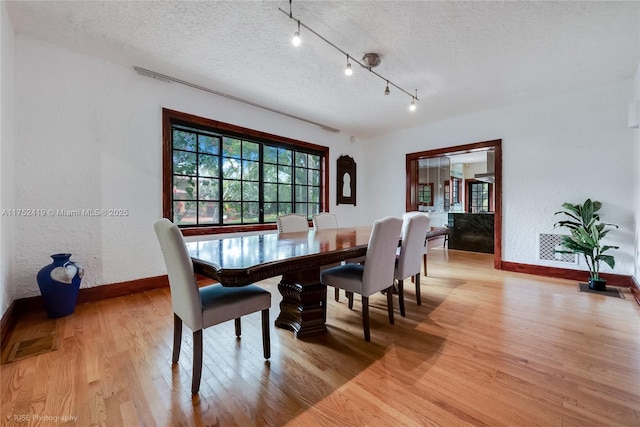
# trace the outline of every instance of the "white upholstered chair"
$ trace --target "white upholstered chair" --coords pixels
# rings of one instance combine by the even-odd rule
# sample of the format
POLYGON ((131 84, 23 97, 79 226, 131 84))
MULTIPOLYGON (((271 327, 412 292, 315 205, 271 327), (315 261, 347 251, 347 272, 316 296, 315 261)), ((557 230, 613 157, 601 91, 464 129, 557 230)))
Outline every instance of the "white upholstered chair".
POLYGON ((241 333, 241 316, 260 311, 262 315, 263 354, 265 359, 270 358, 269 309, 271 305, 271 294, 266 290, 254 285, 239 287, 223 287, 220 283, 199 288, 193 270, 193 264, 189 255, 182 235, 177 226, 164 217, 155 223, 154 228, 162 250, 169 278, 172 306, 174 314, 174 334, 172 363, 178 363, 182 338, 182 323, 186 324, 193 332, 193 355, 192 394, 197 394, 199 390, 202 370, 203 348, 203 329, 235 318, 235 333, 238 338, 241 333))
MULTIPOLYGON (((334 229, 338 229, 338 224, 336 215, 325 212, 321 212, 312 216, 313 226, 315 230, 334 229)), ((339 288, 335 288, 334 297, 335 301, 339 301, 339 288)), ((330 268, 341 265, 343 263, 338 263, 322 267, 325 269, 330 268)))
POLYGON ((313 226, 315 230, 330 229, 334 229, 338 228, 338 224, 336 215, 329 213, 325 212, 321 212, 312 216, 313 226))
POLYGON ((427 233, 429 229, 430 220, 428 216, 420 214, 421 215, 408 215, 404 217, 403 221, 401 246, 400 246, 395 269, 394 277, 398 282, 398 289, 399 305, 401 316, 405 317, 404 291, 403 280, 410 276, 415 278, 416 300, 418 305, 421 305, 420 284, 421 260, 425 253, 427 233))
POLYGON ((300 214, 292 213, 278 216, 277 219, 278 233, 286 233, 308 231, 309 227, 307 217, 300 214))
MULTIPOLYGON (((413 216, 426 216, 428 219, 429 217, 428 213, 424 212, 414 211, 406 212, 402 215, 403 220, 403 235, 404 233, 404 228, 407 224, 406 220, 413 216)), ((424 274, 426 277, 427 273, 427 261, 428 245, 425 241, 422 258, 423 262, 424 274)))
POLYGON ((391 217, 386 217, 375 222, 370 236, 364 265, 351 263, 321 271, 321 282, 326 285, 330 285, 342 289, 350 293, 350 308, 353 292, 362 296, 362 317, 365 341, 370 341, 369 307, 369 296, 380 291, 387 289, 387 303, 389 322, 394 324, 392 290, 397 247, 402 225, 402 219, 391 217))

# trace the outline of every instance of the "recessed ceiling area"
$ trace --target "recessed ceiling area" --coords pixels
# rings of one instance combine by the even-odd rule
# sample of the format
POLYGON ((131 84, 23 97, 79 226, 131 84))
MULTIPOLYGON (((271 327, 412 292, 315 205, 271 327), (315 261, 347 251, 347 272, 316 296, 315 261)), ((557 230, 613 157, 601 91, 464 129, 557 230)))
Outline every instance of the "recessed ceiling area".
POLYGON ((293 14, 358 60, 370 51, 378 54, 382 62, 374 70, 410 91, 418 89, 417 111, 408 112, 409 97, 392 88, 385 97, 385 82, 358 66, 351 77, 344 76, 345 57, 312 34, 301 29, 302 46, 295 48, 290 42, 297 25, 278 9, 289 9, 289 1, 277 1, 143 2, 121 1, 8 1, 7 6, 15 32, 130 67, 138 66, 335 128, 347 135, 366 138, 401 129, 577 89, 632 78, 640 58, 640 2, 534 1, 293 1, 293 14))

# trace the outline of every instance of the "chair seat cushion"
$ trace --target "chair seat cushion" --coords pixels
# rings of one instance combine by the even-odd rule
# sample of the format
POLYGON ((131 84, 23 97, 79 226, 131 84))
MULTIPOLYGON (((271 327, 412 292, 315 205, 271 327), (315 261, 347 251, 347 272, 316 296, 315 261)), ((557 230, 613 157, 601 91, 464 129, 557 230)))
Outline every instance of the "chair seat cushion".
POLYGON ((325 270, 321 272, 321 283, 343 289, 347 291, 354 292, 360 294, 362 293, 362 281, 364 269, 364 266, 359 264, 346 264, 341 266, 325 270))
POLYGON ((207 327, 259 311, 270 308, 271 304, 271 295, 267 290, 255 285, 251 285, 239 287, 225 287, 219 284, 215 284, 200 288, 199 290, 202 302, 203 318, 203 327, 207 327))

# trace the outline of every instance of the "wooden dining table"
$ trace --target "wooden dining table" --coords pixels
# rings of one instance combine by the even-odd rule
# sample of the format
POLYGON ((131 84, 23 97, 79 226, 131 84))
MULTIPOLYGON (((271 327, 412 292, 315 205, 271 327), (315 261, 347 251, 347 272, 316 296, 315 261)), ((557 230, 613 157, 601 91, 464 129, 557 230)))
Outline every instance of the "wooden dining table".
POLYGON ((282 276, 277 288, 282 296, 279 314, 275 322, 276 326, 292 330, 298 338, 322 334, 326 332, 326 313, 327 295, 326 286, 320 283, 320 272, 322 268, 349 259, 359 258, 366 254, 371 227, 355 227, 303 232, 278 234, 274 233, 221 238, 217 235, 206 235, 190 237, 186 243, 196 273, 211 278, 228 287, 246 286, 271 277, 282 276))

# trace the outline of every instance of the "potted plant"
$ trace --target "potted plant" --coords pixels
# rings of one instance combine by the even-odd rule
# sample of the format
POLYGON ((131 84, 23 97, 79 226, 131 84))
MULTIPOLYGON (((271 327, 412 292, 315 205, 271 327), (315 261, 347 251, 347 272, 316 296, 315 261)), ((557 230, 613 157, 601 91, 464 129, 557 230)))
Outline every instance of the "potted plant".
POLYGON ((556 249, 556 253, 575 254, 583 255, 590 273, 589 288, 603 292, 606 288, 606 279, 600 279, 600 263, 604 262, 613 269, 615 265, 614 256, 603 253, 609 250, 620 248, 617 246, 605 245, 601 243, 602 238, 613 228, 618 228, 617 225, 601 222, 598 212, 602 206, 601 202, 588 199, 582 204, 563 203, 564 210, 555 213, 555 215, 561 214, 570 218, 558 222, 553 226, 569 228, 571 234, 562 236, 563 249, 556 249))

